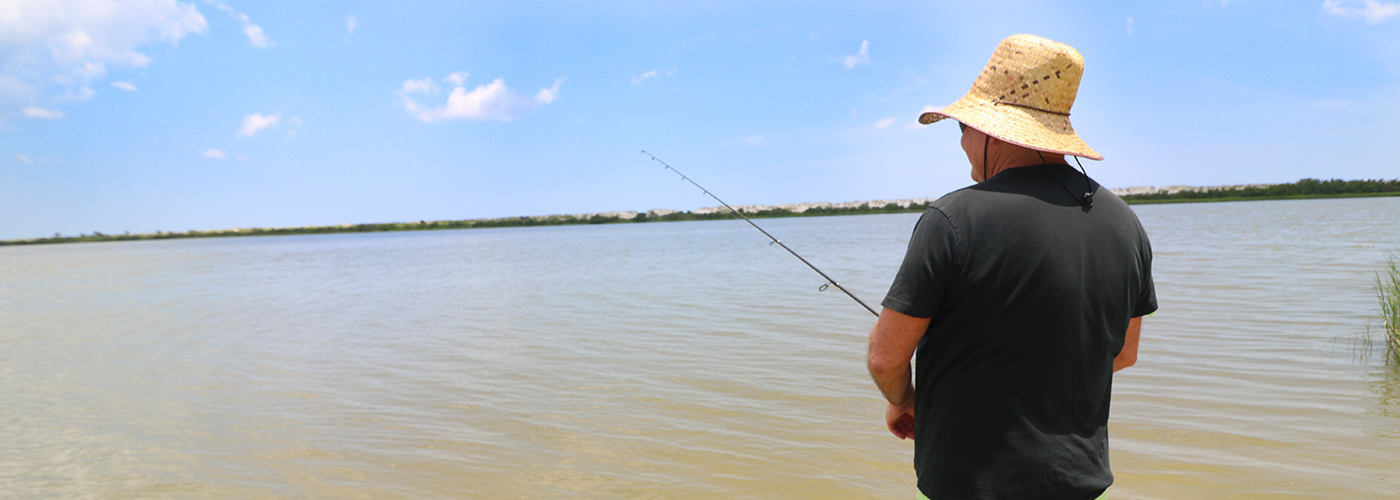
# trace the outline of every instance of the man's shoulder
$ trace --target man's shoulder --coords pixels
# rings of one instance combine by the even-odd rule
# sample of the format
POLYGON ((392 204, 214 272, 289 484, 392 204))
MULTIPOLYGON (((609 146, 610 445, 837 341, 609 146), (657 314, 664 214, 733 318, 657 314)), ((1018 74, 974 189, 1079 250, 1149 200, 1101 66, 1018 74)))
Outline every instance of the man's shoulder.
POLYGON ((928 208, 931 212, 935 210, 946 214, 951 211, 957 211, 964 210, 977 204, 979 199, 985 197, 985 193, 974 189, 979 186, 977 184, 966 186, 946 194, 929 203, 928 208))
POLYGON ((937 209, 950 217, 956 218, 1011 209, 1007 205, 1006 195, 1025 194, 1026 191, 1038 191, 1046 188, 1038 185, 1045 179, 1029 178, 1022 172, 1013 173, 1009 170, 987 181, 967 186, 948 193, 929 204, 929 209, 937 209))
MULTIPOLYGON (((1079 209, 1081 202, 1075 197, 1084 191, 1086 178, 1080 173, 1067 165, 1020 167, 1006 170, 987 181, 967 186, 949 193, 931 203, 930 208, 938 208, 951 216, 977 215, 1019 213, 1068 207, 1079 209)), ((1092 179, 1088 179, 1093 193, 1093 208, 1111 212, 1130 211, 1125 202, 1092 179)))

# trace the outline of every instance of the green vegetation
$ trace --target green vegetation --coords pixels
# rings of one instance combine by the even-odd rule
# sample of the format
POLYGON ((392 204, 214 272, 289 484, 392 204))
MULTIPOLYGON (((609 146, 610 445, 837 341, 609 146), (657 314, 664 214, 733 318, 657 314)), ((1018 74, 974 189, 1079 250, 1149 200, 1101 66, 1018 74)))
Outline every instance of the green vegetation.
POLYGON ((1384 322, 1381 334, 1387 345, 1388 360, 1400 364, 1400 253, 1393 253, 1387 256, 1387 268, 1376 273, 1376 279, 1375 290, 1381 306, 1381 314, 1384 322))
MULTIPOLYGON (((161 231, 151 234, 128 234, 114 235, 97 232, 75 236, 63 236, 55 233, 54 237, 0 241, 0 246, 9 245, 43 244, 109 241, 147 240, 218 237, 372 232, 513 227, 627 223, 727 219, 735 217, 725 210, 711 213, 677 212, 654 216, 638 212, 634 218, 598 214, 586 216, 568 215, 535 216, 447 221, 421 221, 414 223, 382 223, 282 228, 245 228, 205 231, 167 232, 161 231)), ((840 215, 884 213, 919 212, 926 209, 927 203, 914 203, 906 207, 890 204, 871 207, 867 204, 851 207, 815 207, 799 213, 779 208, 744 213, 747 217, 760 218, 840 215)))
POLYGON ((1274 199, 1322 198, 1388 196, 1400 196, 1400 180, 1356 180, 1350 181, 1334 179, 1324 181, 1316 179, 1306 178, 1294 183, 1260 186, 1222 187, 1199 190, 1185 190, 1172 193, 1160 192, 1156 193, 1125 195, 1120 198, 1131 204, 1154 203, 1255 200, 1274 199))

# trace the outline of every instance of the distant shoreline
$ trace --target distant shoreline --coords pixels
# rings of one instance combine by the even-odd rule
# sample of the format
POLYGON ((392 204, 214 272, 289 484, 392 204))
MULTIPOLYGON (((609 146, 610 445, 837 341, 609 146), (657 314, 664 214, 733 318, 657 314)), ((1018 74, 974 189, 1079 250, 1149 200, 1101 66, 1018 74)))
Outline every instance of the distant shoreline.
MULTIPOLYGON (((106 234, 98 232, 82 235, 0 241, 0 246, 116 241, 128 241, 253 236, 435 230, 483 228, 549 226, 730 219, 734 217, 725 208, 700 208, 692 212, 658 209, 645 212, 622 211, 587 214, 509 217, 505 218, 389 223, 350 224, 332 226, 315 226, 280 228, 240 228, 204 231, 164 232, 137 234, 106 234)), ((836 204, 825 203, 766 206, 749 205, 734 207, 752 218, 799 217, 893 213, 922 212, 933 198, 910 200, 885 200, 836 204)))
MULTIPOLYGON (((520 227, 727 219, 735 217, 722 207, 708 207, 689 212, 661 209, 644 212, 626 211, 565 215, 529 216, 483 219, 356 224, 278 228, 242 228, 202 231, 108 234, 100 233, 0 241, 0 246, 221 237, 435 230, 504 227, 520 227)), ((1145 204, 1335 198, 1400 196, 1400 180, 1362 180, 1356 181, 1303 179, 1296 183, 1205 187, 1178 186, 1163 188, 1149 187, 1111 189, 1128 204, 1145 204)), ((734 207, 750 218, 799 217, 922 212, 935 198, 839 203, 806 203, 768 206, 745 205, 734 207)))
POLYGON ((1203 198, 1160 199, 1138 200, 1125 200, 1127 204, 1137 205, 1220 202, 1245 201, 1294 200, 1303 199, 1326 199, 1387 197, 1400 196, 1400 192, 1387 192, 1385 193, 1321 194, 1277 196, 1269 196, 1247 197, 1243 196, 1233 197, 1203 198))

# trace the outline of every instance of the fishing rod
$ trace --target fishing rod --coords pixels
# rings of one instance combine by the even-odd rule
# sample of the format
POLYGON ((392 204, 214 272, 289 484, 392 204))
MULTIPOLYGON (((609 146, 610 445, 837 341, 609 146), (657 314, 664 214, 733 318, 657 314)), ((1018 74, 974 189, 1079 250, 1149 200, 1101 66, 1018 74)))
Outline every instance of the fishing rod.
POLYGON ((833 279, 765 230, 760 227, 745 215, 738 211, 685 175, 650 153, 643 149, 642 153, 650 157, 654 161, 661 163, 665 168, 674 172, 728 209, 732 214, 742 219, 769 238, 772 242, 780 246, 828 281, 820 287, 818 291, 824 291, 831 285, 844 293, 878 318, 880 314, 833 279))

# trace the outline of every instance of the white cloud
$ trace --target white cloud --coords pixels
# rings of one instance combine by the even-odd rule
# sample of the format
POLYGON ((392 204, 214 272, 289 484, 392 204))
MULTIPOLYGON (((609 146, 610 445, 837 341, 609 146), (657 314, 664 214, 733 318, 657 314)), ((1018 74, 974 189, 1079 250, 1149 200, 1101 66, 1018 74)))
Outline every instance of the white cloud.
POLYGON ((280 120, 280 112, 269 115, 264 115, 256 113, 245 116, 241 127, 236 133, 236 137, 244 137, 251 136, 263 129, 276 125, 280 120))
POLYGON ((175 0, 4 0, 0 5, 0 89, 0 114, 6 114, 42 103, 59 103, 87 100, 95 94, 88 86, 111 71, 145 67, 153 60, 141 51, 144 47, 167 42, 173 44, 189 34, 205 32, 208 28, 206 20, 193 5, 175 0))
POLYGON ((405 81, 401 88, 401 93, 405 94, 414 93, 421 93, 431 95, 438 93, 440 89, 434 81, 430 78, 425 78, 420 80, 409 80, 405 81))
POLYGON ((873 125, 877 129, 883 129, 893 125, 896 121, 896 117, 888 117, 877 122, 873 125))
POLYGON ((537 92, 534 98, 536 103, 540 105, 545 105, 553 102, 557 97, 562 80, 556 80, 554 84, 551 88, 543 89, 537 92))
POLYGON ((445 104, 428 109, 416 101, 412 95, 416 93, 435 95, 439 89, 431 79, 405 81, 400 92, 406 111, 423 122, 464 119, 481 120, 512 121, 556 100, 562 80, 557 80, 552 87, 540 90, 532 97, 507 88, 502 79, 498 78, 488 84, 479 85, 469 92, 465 87, 466 73, 459 72, 450 74, 443 81, 455 85, 445 104))
POLYGON ((868 63, 869 61, 869 44, 868 40, 862 41, 862 43, 858 54, 849 56, 846 57, 843 64, 849 69, 861 64, 868 63))
POLYGON ((255 24, 249 24, 244 26, 245 33, 249 38, 252 45, 256 47, 263 48, 271 47, 271 43, 265 35, 261 27, 255 24))
POLYGON ((467 72, 453 72, 443 79, 444 82, 449 83, 455 86, 461 86, 465 85, 466 79, 470 74, 467 72))
POLYGON ((1134 18, 1128 17, 1126 23, 1127 36, 1130 36, 1134 34, 1134 18))
POLYGON ((244 33, 248 36, 251 46, 262 48, 269 48, 274 44, 267 38, 260 26, 252 22, 249 16, 240 12, 221 1, 217 0, 204 0, 209 4, 228 13, 234 19, 243 24, 244 33))
POLYGON ((662 72, 659 70, 652 70, 637 76, 632 77, 631 82, 633 85, 639 84, 648 79, 658 76, 669 76, 675 73, 672 71, 662 72))
POLYGON ((356 29, 359 25, 359 22, 356 16, 352 15, 346 15, 346 29, 349 34, 353 34, 356 29))
POLYGON ((17 158, 21 163, 28 164, 32 164, 35 162, 26 155, 21 153, 22 154, 17 154, 17 158))
POLYGON ((1390 18, 1400 15, 1400 3, 1390 2, 1383 2, 1376 0, 1325 0, 1322 5, 1322 10, 1329 14, 1344 17, 1362 17, 1370 24, 1377 24, 1390 18))
POLYGON ((115 88, 130 92, 136 92, 137 88, 129 81, 114 81, 110 84, 115 88))
POLYGON ((44 109, 39 107, 29 106, 22 110, 23 114, 28 117, 50 120, 56 120, 64 117, 64 113, 54 110, 44 109))
POLYGON ((214 159, 226 159, 227 155, 226 153, 217 149, 211 148, 203 152, 203 156, 207 158, 214 159))

